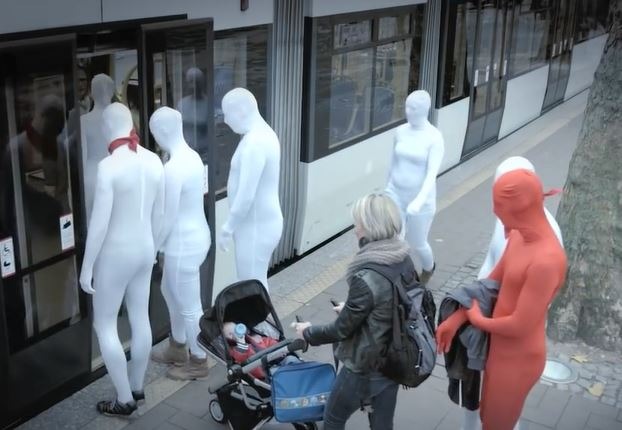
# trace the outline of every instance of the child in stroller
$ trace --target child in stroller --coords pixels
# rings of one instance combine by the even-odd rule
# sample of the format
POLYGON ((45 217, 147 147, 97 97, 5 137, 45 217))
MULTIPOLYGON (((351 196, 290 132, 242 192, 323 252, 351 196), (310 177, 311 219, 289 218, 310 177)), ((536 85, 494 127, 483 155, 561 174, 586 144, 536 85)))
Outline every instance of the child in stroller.
MULTIPOLYGON (((210 385, 210 392, 216 394, 216 398, 211 400, 209 406, 210 415, 216 422, 229 424, 233 430, 248 430, 259 429, 273 417, 269 379, 275 368, 300 360, 294 352, 306 349, 306 342, 300 339, 293 340, 284 338, 284 331, 273 307, 268 293, 260 282, 255 280, 249 280, 232 284, 219 293, 212 307, 206 311, 200 322, 201 331, 198 337, 199 344, 218 361, 226 364, 226 376, 210 385), (250 328, 245 337, 249 345, 248 350, 244 356, 235 354, 235 338, 231 332, 234 325, 240 323, 250 328)), ((294 428, 298 430, 312 430, 317 429, 316 423, 294 423, 294 428)))

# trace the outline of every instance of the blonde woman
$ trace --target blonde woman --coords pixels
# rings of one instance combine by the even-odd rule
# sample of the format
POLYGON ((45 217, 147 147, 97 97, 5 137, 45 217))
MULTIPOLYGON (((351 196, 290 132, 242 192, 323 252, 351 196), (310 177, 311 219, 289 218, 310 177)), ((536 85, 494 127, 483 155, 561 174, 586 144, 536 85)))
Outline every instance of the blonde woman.
POLYGON ((334 308, 338 315, 335 321, 326 325, 314 326, 307 322, 293 324, 298 335, 314 346, 335 343, 335 356, 343 365, 327 403, 324 415, 324 430, 344 430, 346 422, 355 411, 363 406, 371 406, 370 425, 371 430, 391 430, 398 389, 398 384, 382 375, 382 363, 391 339, 393 300, 392 285, 386 278, 368 267, 372 265, 384 265, 393 266, 401 273, 414 274, 414 268, 407 244, 399 239, 402 223, 399 209, 390 197, 384 195, 371 194, 360 199, 353 208, 354 231, 359 241, 360 248, 347 269, 346 278, 349 288, 347 300, 334 308))

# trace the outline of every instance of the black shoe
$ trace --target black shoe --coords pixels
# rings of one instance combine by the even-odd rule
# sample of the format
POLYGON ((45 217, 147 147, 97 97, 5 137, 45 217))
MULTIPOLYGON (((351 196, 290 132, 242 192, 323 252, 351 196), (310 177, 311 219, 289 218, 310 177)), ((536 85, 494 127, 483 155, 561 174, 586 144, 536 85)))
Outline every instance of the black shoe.
POLYGON ((131 415, 137 408, 136 401, 131 401, 127 403, 121 403, 117 400, 112 401, 101 401, 97 403, 97 410, 101 413, 108 416, 112 416, 127 417, 131 415))
POLYGON ((139 391, 132 391, 132 395, 134 399, 137 403, 141 401, 145 402, 145 395, 143 390, 139 391))

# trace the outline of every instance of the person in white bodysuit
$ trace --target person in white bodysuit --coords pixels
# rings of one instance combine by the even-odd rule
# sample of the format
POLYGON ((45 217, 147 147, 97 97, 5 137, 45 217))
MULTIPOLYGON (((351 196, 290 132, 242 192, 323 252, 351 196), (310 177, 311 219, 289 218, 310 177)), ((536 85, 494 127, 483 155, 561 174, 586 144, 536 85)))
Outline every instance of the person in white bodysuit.
POLYGON ((115 89, 114 81, 108 76, 104 74, 98 74, 91 80, 91 94, 94 101, 94 105, 91 111, 80 117, 81 127, 81 135, 84 172, 84 179, 87 221, 87 223, 90 218, 92 210, 95 187, 95 179, 97 168, 97 164, 108 155, 106 138, 104 136, 102 128, 102 115, 105 108, 110 105, 115 89))
POLYGON ((405 103, 407 123, 397 127, 386 193, 394 200, 400 209, 405 229, 405 238, 416 261, 420 262, 422 269, 420 278, 423 283, 427 283, 435 268, 434 256, 428 241, 428 235, 436 210, 436 180, 444 154, 444 142, 441 133, 428 120, 428 114, 431 104, 430 96, 426 91, 416 90, 408 96, 405 103))
POLYGON ((164 201, 163 165, 157 155, 138 145, 138 138, 133 132, 132 116, 128 108, 120 103, 113 103, 105 109, 102 115, 103 132, 111 154, 98 164, 94 204, 89 226, 80 279, 81 288, 87 293, 93 295, 93 322, 103 359, 116 390, 117 398, 111 401, 100 401, 96 408, 105 415, 129 415, 137 408, 136 401, 144 398, 143 384, 152 342, 152 336, 148 311, 151 275, 156 253, 155 242, 158 236, 162 220, 164 201), (131 328, 131 361, 127 363, 117 330, 117 318, 120 307, 124 298, 131 328))
MULTIPOLYGON (((500 220, 496 218, 494 230, 487 254, 478 274, 478 278, 482 279, 487 277, 501 257, 507 243, 504 226, 500 220)), ((524 157, 516 156, 506 158, 498 167, 495 174, 494 181, 504 174, 510 171, 520 169, 524 169, 535 172, 535 169, 532 163, 524 157)), ((560 242, 563 247, 563 240, 561 230, 554 216, 545 207, 545 215, 560 242)))
MULTIPOLYGON (((487 254, 478 274, 478 279, 484 279, 488 277, 502 256, 507 243, 505 227, 500 220, 496 218, 493 234, 489 245, 487 254)), ((532 163, 528 159, 518 156, 513 156, 506 159, 497 167, 493 183, 502 175, 511 171, 519 169, 525 169, 535 173, 535 169, 532 163)), ((464 414, 461 430, 479 430, 482 428, 479 409, 473 411, 463 408, 464 414)), ((563 247, 563 240, 561 230, 553 215, 544 207, 546 217, 563 247)), ((517 423, 514 430, 519 430, 520 424, 517 423)))
POLYGON ((223 96, 222 107, 225 122, 234 132, 243 136, 233 156, 227 186, 227 191, 230 209, 229 218, 222 227, 219 239, 221 249, 226 250, 232 236, 235 243, 236 263, 238 280, 257 279, 268 289, 267 272, 271 256, 281 237, 283 226, 283 219, 278 194, 280 163, 280 144, 276 134, 260 115, 255 97, 247 89, 235 88, 223 96))
POLYGON ((157 246, 165 252, 164 267, 161 289, 169 311, 171 326, 171 336, 168 349, 158 354, 154 351, 151 358, 155 361, 173 364, 184 365, 170 368, 168 374, 172 379, 194 379, 207 376, 208 371, 206 352, 198 346, 199 320, 203 312, 200 290, 200 267, 207 255, 211 242, 210 233, 204 210, 204 165, 198 153, 191 149, 184 138, 182 117, 179 112, 168 107, 162 107, 154 112, 149 123, 150 129, 159 146, 171 156, 164 167, 165 187, 165 205, 163 226, 157 246), (191 354, 188 362, 187 356, 186 341, 189 345, 191 354))

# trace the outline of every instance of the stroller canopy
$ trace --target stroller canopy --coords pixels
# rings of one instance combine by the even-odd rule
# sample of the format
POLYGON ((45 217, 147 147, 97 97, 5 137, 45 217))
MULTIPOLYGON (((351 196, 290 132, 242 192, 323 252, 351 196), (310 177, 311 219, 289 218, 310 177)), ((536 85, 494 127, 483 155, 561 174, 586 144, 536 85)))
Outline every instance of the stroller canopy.
POLYGON ((200 321, 201 335, 203 339, 209 342, 221 335, 224 322, 244 323, 248 327, 253 327, 266 320, 271 314, 277 327, 282 336, 283 330, 275 312, 268 293, 259 280, 245 280, 230 285, 221 291, 216 298, 212 307, 207 310, 200 321))

